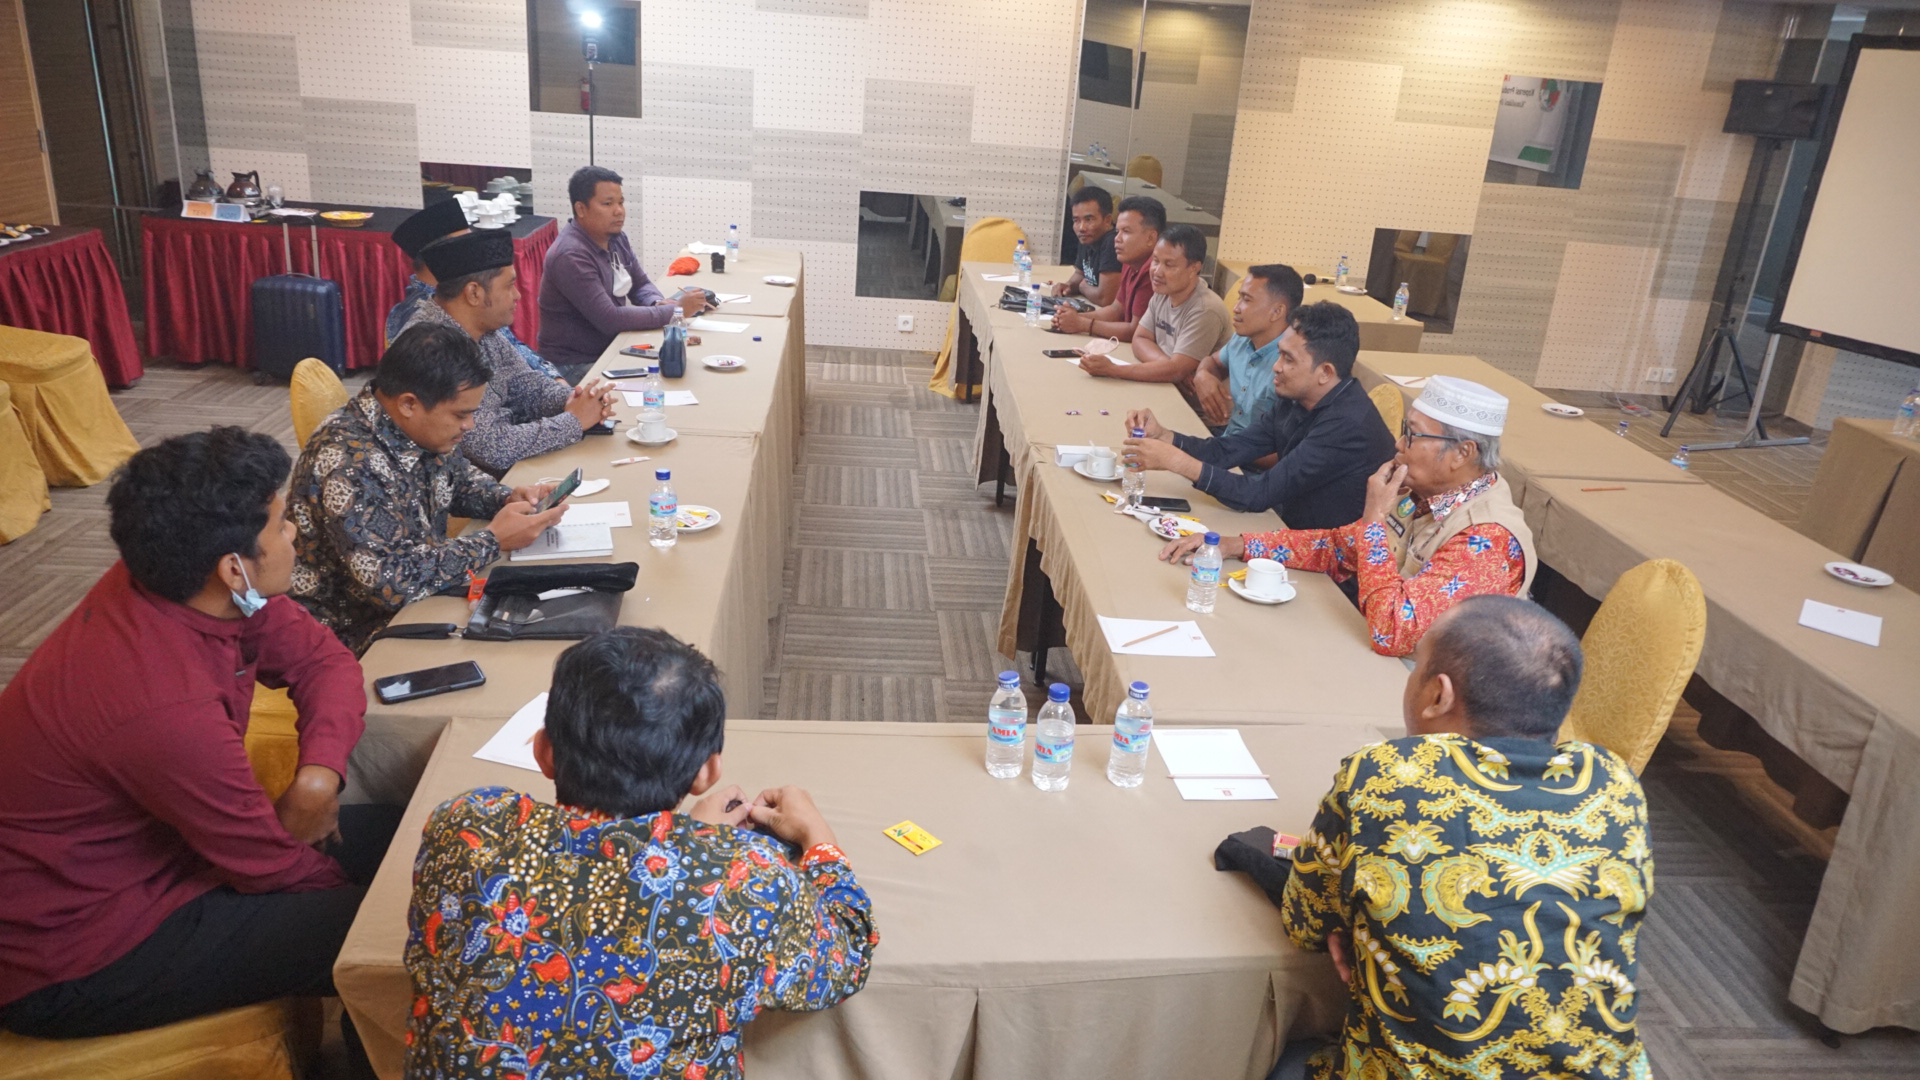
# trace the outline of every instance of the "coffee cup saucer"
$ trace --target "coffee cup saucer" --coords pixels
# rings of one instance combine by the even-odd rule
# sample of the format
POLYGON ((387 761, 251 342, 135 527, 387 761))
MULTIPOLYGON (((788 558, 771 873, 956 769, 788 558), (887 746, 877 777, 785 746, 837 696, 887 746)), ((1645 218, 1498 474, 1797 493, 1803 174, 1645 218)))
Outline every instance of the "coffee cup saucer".
POLYGON ((1075 463, 1072 467, 1073 471, 1086 478, 1103 483, 1110 483, 1118 481, 1122 474, 1118 469, 1112 477, 1103 477, 1089 470, 1085 460, 1075 463))
POLYGON ((677 438, 677 430, 670 428, 666 429, 664 437, 658 440, 649 440, 642 437, 641 428, 636 424, 628 429, 626 437, 630 441, 643 446, 654 447, 666 445, 677 438))
POLYGON ((1228 578, 1228 586, 1233 593, 1250 602, 1271 606, 1287 602, 1294 598, 1296 594, 1295 586, 1290 582, 1282 582, 1281 593, 1271 597, 1259 595, 1252 592, 1238 579, 1228 578))

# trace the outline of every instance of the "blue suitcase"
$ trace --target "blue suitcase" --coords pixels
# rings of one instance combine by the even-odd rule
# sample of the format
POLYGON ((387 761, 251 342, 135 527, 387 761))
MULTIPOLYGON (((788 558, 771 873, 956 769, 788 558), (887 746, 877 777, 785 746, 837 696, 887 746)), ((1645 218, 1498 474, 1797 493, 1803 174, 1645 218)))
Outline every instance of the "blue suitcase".
MULTIPOLYGON (((251 290, 255 380, 288 382, 295 366, 306 357, 318 357, 340 376, 346 373, 346 345, 344 307, 339 283, 322 277, 292 272, 288 226, 283 221, 283 253, 289 273, 254 280, 251 290)), ((321 274, 317 223, 311 226, 314 275, 321 274)))

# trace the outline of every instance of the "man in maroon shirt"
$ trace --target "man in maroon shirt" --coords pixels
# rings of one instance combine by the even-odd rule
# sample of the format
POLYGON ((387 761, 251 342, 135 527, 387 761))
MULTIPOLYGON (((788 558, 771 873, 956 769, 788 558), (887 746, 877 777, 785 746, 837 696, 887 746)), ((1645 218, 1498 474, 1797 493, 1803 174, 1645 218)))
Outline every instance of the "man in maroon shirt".
POLYGON ((1151 257, 1167 225, 1164 205, 1152 197, 1135 195, 1125 198, 1119 203, 1114 234, 1115 252, 1123 266, 1118 292, 1111 303, 1084 314, 1064 305, 1055 311, 1053 329, 1062 333, 1114 338, 1130 343, 1140 318, 1153 295, 1150 277, 1151 257))
POLYGON ((398 816, 392 807, 340 807, 337 797, 366 709, 360 668, 348 649, 285 593, 294 563, 293 527, 284 517, 288 455, 273 439, 232 426, 166 440, 133 456, 108 494, 112 535, 121 557, 0 693, 0 757, 9 772, 0 789, 0 1027, 39 1037, 82 1037, 141 1029, 282 996, 331 995, 333 962, 398 816), (288 689, 299 714, 300 767, 287 793, 271 801, 252 773, 243 742, 255 681, 288 689))

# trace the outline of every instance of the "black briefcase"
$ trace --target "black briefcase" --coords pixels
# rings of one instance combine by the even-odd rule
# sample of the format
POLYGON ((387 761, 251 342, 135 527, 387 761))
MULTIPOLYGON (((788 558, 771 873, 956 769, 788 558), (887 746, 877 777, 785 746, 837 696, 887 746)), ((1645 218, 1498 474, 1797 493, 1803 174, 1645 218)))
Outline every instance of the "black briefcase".
POLYGON ((595 563, 556 564, 534 567, 495 566, 489 573, 482 597, 471 615, 463 637, 483 640, 582 639, 618 624, 624 594, 632 589, 637 579, 638 563, 629 562, 613 564, 595 563))

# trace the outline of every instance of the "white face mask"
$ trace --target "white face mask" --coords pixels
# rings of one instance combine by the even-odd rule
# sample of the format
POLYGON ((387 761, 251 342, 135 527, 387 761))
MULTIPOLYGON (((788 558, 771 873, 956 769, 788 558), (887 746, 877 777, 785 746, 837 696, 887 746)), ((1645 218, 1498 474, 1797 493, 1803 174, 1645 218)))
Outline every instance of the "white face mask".
POLYGON ((243 559, 236 553, 232 553, 237 561, 244 581, 247 587, 245 594, 230 592, 230 596, 244 617, 250 617, 266 606, 267 601, 252 584, 243 559))

